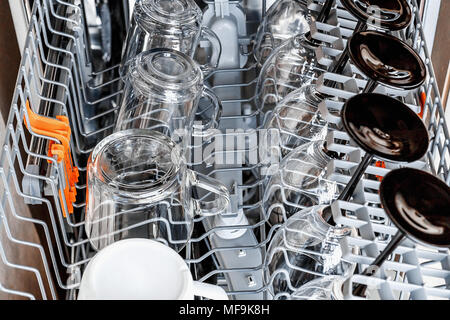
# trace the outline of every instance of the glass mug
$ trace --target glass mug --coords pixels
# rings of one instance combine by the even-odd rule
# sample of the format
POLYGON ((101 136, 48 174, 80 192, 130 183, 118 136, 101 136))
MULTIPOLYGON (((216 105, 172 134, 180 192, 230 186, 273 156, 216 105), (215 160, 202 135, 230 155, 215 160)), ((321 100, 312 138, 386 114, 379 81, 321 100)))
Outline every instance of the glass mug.
POLYGON ((194 295, 216 300, 228 300, 227 294, 221 287, 193 280, 190 270, 181 256, 168 247, 156 241, 147 239, 127 239, 115 243, 100 251, 90 260, 83 274, 79 289, 78 300, 194 300, 194 295))
POLYGON ((159 240, 177 251, 181 250, 189 239, 193 228, 193 219, 194 215, 211 216, 227 211, 230 200, 227 189, 221 182, 188 169, 180 145, 176 145, 170 138, 158 132, 146 129, 132 129, 117 132, 103 139, 94 149, 89 159, 87 169, 87 200, 85 226, 87 235, 93 247, 99 250, 116 241, 129 238, 146 238, 159 240), (202 201, 191 196, 195 187, 201 188, 209 192, 209 197, 202 201))
POLYGON ((204 97, 210 101, 214 112, 204 112, 211 117, 195 127, 203 134, 207 135, 210 129, 217 126, 222 110, 222 106, 215 93, 203 84, 203 75, 197 63, 183 53, 169 49, 153 49, 140 54, 133 60, 125 80, 125 87, 116 126, 116 131, 134 128, 143 128, 155 130, 167 135, 177 142, 178 138, 190 135, 183 130, 191 130, 194 126, 194 120, 200 99, 204 97))
POLYGON ((206 62, 200 66, 204 72, 209 72, 216 68, 220 59, 221 49, 221 44, 216 34, 208 28, 202 25, 202 12, 194 0, 142 0, 136 2, 130 27, 122 55, 122 64, 120 68, 120 75, 125 76, 128 71, 129 63, 140 53, 155 48, 164 48, 173 49, 184 53, 192 57, 196 54, 202 61, 197 62, 206 62), (197 48, 200 41, 207 42, 211 44, 205 52, 200 52, 197 48))

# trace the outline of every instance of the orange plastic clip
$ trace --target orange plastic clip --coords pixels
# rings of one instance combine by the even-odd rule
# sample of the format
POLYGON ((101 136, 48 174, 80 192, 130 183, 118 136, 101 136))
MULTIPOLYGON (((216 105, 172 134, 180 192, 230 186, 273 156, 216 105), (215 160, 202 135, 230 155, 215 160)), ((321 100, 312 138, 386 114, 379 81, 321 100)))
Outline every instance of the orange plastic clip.
POLYGON ((420 118, 423 118, 423 115, 426 102, 426 93, 422 91, 420 94, 420 100, 421 108, 419 114, 418 114, 420 118))
MULTIPOLYGON (((383 161, 376 161, 375 166, 377 167, 386 168, 385 162, 383 161)), ((381 182, 383 178, 382 176, 376 175, 377 179, 381 182)))
POLYGON ((61 204, 63 208, 63 214, 65 218, 67 215, 63 202, 63 193, 68 208, 69 214, 73 214, 73 203, 76 199, 76 191, 75 184, 78 182, 79 174, 78 168, 73 165, 70 147, 70 141, 71 131, 68 118, 64 116, 57 116, 56 119, 42 116, 33 112, 27 99, 26 106, 30 124, 28 124, 26 117, 25 118, 25 124, 29 130, 28 125, 30 125, 33 131, 38 134, 54 138, 58 140, 60 144, 53 141, 49 141, 48 152, 48 157, 56 157, 57 162, 60 163, 64 161, 65 176, 66 182, 63 192, 60 190, 59 193, 61 204))

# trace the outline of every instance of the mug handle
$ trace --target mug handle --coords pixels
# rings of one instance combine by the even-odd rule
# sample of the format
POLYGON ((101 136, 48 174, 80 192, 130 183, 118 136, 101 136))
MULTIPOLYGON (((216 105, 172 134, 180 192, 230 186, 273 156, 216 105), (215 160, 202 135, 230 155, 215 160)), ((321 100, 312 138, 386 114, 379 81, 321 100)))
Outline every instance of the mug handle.
POLYGON ((206 201, 192 198, 191 200, 195 211, 196 212, 203 216, 212 216, 223 213, 228 210, 230 203, 230 196, 226 186, 220 181, 200 173, 187 169, 187 176, 189 183, 190 188, 194 187, 198 187, 203 189, 216 195, 217 199, 210 201, 206 201))
POLYGON ((214 300, 229 300, 227 295, 224 289, 216 285, 209 284, 207 283, 203 283, 198 281, 194 281, 194 295, 197 296, 203 297, 214 300))
POLYGON ((212 50, 212 54, 209 58, 209 61, 204 64, 199 64, 204 76, 206 76, 217 68, 218 66, 222 51, 221 43, 216 33, 206 26, 202 26, 201 28, 199 37, 197 39, 197 44, 196 49, 199 42, 202 41, 206 41, 211 43, 212 50))
POLYGON ((220 118, 222 113, 223 107, 221 102, 215 93, 208 87, 204 86, 201 96, 209 99, 214 107, 214 112, 209 122, 203 125, 203 124, 200 125, 194 124, 194 128, 196 136, 204 137, 208 137, 212 136, 217 133, 217 129, 220 118))

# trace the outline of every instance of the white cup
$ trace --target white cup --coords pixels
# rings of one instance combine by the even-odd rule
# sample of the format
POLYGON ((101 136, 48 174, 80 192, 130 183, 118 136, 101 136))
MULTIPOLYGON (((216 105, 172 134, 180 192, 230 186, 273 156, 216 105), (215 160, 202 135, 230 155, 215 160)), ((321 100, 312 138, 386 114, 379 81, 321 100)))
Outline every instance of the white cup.
POLYGON ((133 238, 119 241, 106 247, 97 253, 87 265, 80 284, 78 300, 193 300, 195 295, 216 300, 228 300, 226 292, 219 286, 194 281, 186 263, 176 251, 154 240, 133 238))

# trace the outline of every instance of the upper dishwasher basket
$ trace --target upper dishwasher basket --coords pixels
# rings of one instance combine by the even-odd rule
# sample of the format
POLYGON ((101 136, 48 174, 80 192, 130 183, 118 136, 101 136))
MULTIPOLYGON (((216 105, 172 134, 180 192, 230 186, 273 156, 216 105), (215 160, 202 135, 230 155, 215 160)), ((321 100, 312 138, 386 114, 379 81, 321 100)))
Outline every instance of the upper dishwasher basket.
MULTIPOLYGON (((87 1, 71 0, 35 0, 29 21, 29 27, 0 155, 0 299, 76 299, 82 272, 95 251, 89 243, 84 228, 86 177, 86 161, 96 143, 112 132, 122 90, 112 39, 98 33, 89 33, 89 29, 95 28, 87 1), (70 125, 70 147, 73 164, 79 171, 75 200, 61 196, 68 183, 68 166, 55 154, 49 153, 49 145, 64 144, 56 136, 27 125, 33 115, 27 109, 27 105, 38 115, 54 118, 66 116, 70 125), (17 223, 30 225, 40 233, 39 241, 27 239, 17 232, 17 223), (24 277, 37 289, 31 292, 14 278, 18 275, 24 277), (39 266, 28 263, 24 256, 31 250, 39 262, 39 266), (24 255, 10 255, 12 246, 24 255), (106 48, 101 55, 95 49, 101 44, 106 48)), ((207 139, 192 138, 190 168, 222 181, 230 190, 231 202, 229 215, 221 221, 208 217, 195 217, 194 232, 182 254, 196 280, 221 285, 232 299, 268 299, 267 285, 262 278, 263 261, 269 243, 280 225, 268 226, 262 202, 266 173, 277 168, 260 152, 264 137, 262 125, 267 116, 255 104, 255 90, 259 69, 250 50, 259 19, 253 9, 243 7, 247 1, 222 2, 223 17, 236 22, 236 66, 230 67, 225 65, 208 75, 205 80, 220 98, 224 109, 217 134, 207 139), (195 157, 199 149, 202 157, 195 157)), ((426 248, 406 240, 395 251, 376 277, 351 276, 345 285, 350 288, 353 283, 367 284, 377 299, 450 299, 450 255, 448 251, 426 248)), ((349 235, 339 242, 341 253, 362 270, 377 256, 397 230, 379 206, 378 190, 381 178, 399 165, 388 164, 384 167, 373 164, 366 170, 366 174, 357 187, 352 201, 338 201, 331 207, 335 220, 359 231, 359 236, 349 235)), ((426 157, 409 165, 413 167, 429 171, 450 185, 450 135, 425 40, 416 0, 409 0, 414 19, 408 29, 392 33, 410 44, 425 61, 428 78, 418 90, 406 92, 380 87, 376 91, 400 98, 425 121, 431 140, 426 157)), ((343 74, 324 73, 315 80, 319 91, 339 98, 322 100, 319 107, 322 117, 339 127, 340 118, 336 116, 346 100, 365 87, 367 78, 354 66, 349 63, 343 74), (327 80, 337 84, 329 88, 327 80)), ((342 51, 331 46, 341 39, 344 45, 356 26, 356 20, 337 0, 328 23, 310 23, 311 36, 325 43, 316 50, 319 64, 326 70, 342 51)), ((348 155, 345 159, 328 161, 325 179, 339 186, 348 183, 363 154, 344 131, 336 129, 328 131, 325 137, 329 150, 348 155)), ((98 17, 120 16, 125 26, 128 12, 113 6, 124 1, 111 1, 110 6, 97 9, 98 17)), ((318 12, 324 0, 309 0, 308 9, 318 12)), ((206 10, 214 10, 214 1, 205 1, 205 16, 214 16, 206 10)), ((210 19, 212 29, 220 27, 220 22, 210 19)), ((288 186, 282 181, 277 187, 283 192, 288 186)), ((206 198, 210 195, 206 193, 198 196, 206 198)), ((117 33, 118 40, 125 35, 117 33)), ((357 298, 349 294, 346 298, 357 298)))

